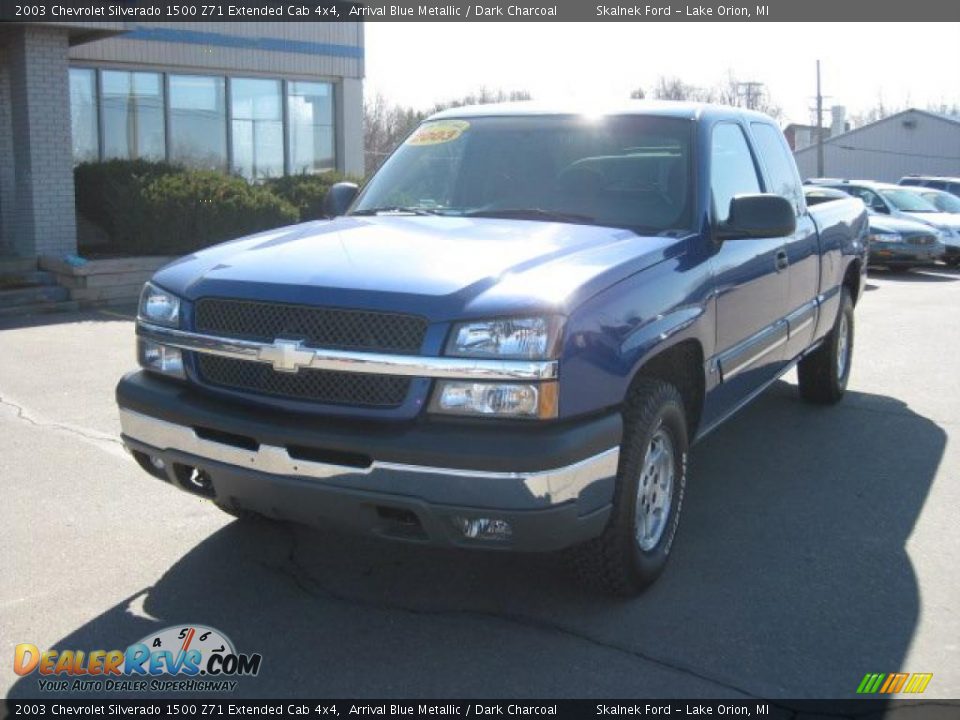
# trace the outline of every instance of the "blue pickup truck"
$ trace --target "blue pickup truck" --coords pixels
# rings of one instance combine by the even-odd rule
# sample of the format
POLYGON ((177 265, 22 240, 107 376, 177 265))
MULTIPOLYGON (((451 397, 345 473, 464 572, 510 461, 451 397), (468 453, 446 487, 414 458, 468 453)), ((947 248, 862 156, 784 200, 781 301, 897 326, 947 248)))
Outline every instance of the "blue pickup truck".
POLYGON ((582 576, 617 594, 636 594, 658 577, 671 551, 685 494, 688 449, 795 365, 802 398, 832 404, 843 396, 851 368, 855 307, 865 285, 867 214, 855 198, 807 208, 793 159, 776 123, 762 114, 708 105, 640 102, 591 114, 526 104, 453 109, 430 117, 407 138, 363 188, 341 182, 325 198, 329 219, 269 231, 202 250, 162 268, 143 290, 136 327, 140 370, 123 377, 116 390, 124 443, 146 472, 235 514, 337 526, 407 541, 516 551, 566 551, 582 576))

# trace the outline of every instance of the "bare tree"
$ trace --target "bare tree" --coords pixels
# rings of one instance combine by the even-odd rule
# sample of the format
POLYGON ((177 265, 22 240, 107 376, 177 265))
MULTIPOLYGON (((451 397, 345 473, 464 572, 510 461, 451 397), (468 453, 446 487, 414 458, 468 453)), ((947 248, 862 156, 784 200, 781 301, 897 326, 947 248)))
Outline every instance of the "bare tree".
POLYGON ((491 90, 482 85, 478 92, 469 94, 459 98, 437 103, 432 107, 432 112, 438 112, 453 107, 460 107, 470 105, 476 105, 495 104, 507 102, 527 101, 533 98, 528 91, 522 90, 506 91, 502 89, 491 90))
MULTIPOLYGON (((903 103, 890 103, 885 101, 882 94, 878 94, 875 105, 850 115, 850 122, 853 127, 859 127, 876 122, 890 116, 910 109, 911 105, 908 97, 903 103)), ((941 100, 940 102, 929 103, 924 107, 928 111, 960 118, 960 103, 949 103, 941 100)))
POLYGON ((364 105, 364 129, 365 171, 367 175, 373 172, 393 150, 413 129, 425 116, 425 113, 390 103, 380 92, 372 97, 366 99, 364 105))
POLYGON ((927 106, 927 110, 941 114, 957 118, 960 118, 960 103, 956 102, 949 103, 944 101, 941 101, 937 103, 929 103, 927 106))
POLYGON ((677 77, 660 76, 653 91, 653 95, 656 99, 681 101, 714 102, 714 90, 699 87, 685 83, 677 77))
POLYGON ((774 118, 779 119, 783 116, 783 108, 772 99, 765 84, 757 81, 742 80, 732 71, 728 71, 726 80, 716 89, 716 101, 723 104, 762 112, 774 118))

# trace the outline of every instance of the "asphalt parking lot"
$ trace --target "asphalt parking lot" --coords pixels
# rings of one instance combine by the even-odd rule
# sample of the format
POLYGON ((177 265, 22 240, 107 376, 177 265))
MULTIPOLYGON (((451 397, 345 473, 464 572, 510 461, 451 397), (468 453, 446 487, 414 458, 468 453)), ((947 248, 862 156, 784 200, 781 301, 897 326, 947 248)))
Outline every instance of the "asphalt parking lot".
POLYGON ((839 407, 809 408, 796 398, 793 373, 694 449, 684 515, 671 564, 659 583, 639 600, 612 600, 579 588, 558 558, 439 551, 266 522, 237 522, 196 497, 174 491, 142 472, 120 447, 112 387, 134 363, 132 322, 121 313, 101 312, 10 322, 0 327, 0 565, 1 692, 10 697, 38 696, 36 675, 20 679, 9 661, 18 642, 59 649, 120 649, 156 630, 183 622, 211 625, 231 637, 240 651, 263 653, 261 675, 241 681, 236 696, 419 697, 850 697, 866 672, 932 672, 926 697, 960 696, 960 521, 960 272, 944 270, 873 274, 857 312, 857 335, 850 391, 839 407))

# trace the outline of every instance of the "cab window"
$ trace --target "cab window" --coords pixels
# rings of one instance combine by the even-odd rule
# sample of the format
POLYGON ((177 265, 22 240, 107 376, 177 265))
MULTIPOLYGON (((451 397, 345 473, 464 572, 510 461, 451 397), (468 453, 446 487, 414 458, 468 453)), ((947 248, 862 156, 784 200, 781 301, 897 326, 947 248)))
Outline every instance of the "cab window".
POLYGON ((780 195, 791 202, 798 217, 803 211, 803 197, 800 179, 796 167, 779 130, 771 125, 764 123, 750 123, 756 141, 756 145, 770 180, 768 191, 780 195))
POLYGON ((725 223, 729 218, 730 201, 737 195, 761 193, 761 189, 756 169, 748 143, 740 126, 732 123, 720 123, 713 129, 711 155, 711 190, 713 198, 716 223, 725 223))

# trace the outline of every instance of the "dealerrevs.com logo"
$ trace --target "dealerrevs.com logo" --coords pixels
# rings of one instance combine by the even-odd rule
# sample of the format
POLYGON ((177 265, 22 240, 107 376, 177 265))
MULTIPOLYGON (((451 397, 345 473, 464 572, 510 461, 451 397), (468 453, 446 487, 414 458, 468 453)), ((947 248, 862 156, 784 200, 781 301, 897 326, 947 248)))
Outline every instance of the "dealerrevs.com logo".
POLYGON ((38 690, 48 692, 113 692, 166 691, 177 692, 200 691, 234 691, 238 683, 237 677, 258 675, 263 657, 258 653, 246 654, 237 652, 232 642, 221 632, 211 627, 193 624, 169 627, 147 636, 123 650, 41 650, 35 645, 27 643, 17 644, 14 654, 14 670, 19 675, 39 674, 38 690))

